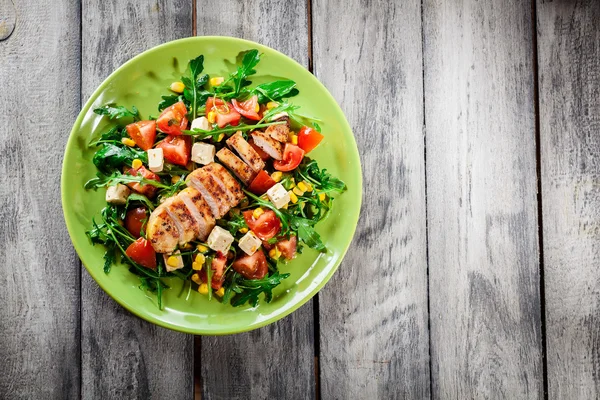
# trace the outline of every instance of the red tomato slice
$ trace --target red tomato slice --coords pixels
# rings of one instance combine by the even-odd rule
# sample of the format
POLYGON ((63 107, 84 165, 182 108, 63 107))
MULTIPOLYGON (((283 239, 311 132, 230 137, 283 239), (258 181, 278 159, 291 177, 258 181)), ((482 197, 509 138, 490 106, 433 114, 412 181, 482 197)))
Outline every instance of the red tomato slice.
POLYGON ((261 170, 251 183, 249 186, 249 190, 254 193, 258 195, 262 195, 273 186, 276 184, 276 183, 266 171, 261 170))
POLYGON ((227 125, 236 126, 238 125, 241 118, 241 116, 236 110, 231 103, 226 103, 221 99, 217 98, 209 97, 206 103, 206 116, 211 111, 216 111, 216 122, 219 128, 223 128, 227 125))
POLYGON ((152 269, 156 269, 156 254, 153 248, 150 243, 145 239, 140 237, 127 248, 125 254, 130 258, 137 263, 145 267, 152 269))
POLYGON ((278 249, 282 254, 286 260, 291 260, 295 257, 297 246, 297 236, 291 235, 289 240, 283 240, 279 241, 276 245, 278 249))
POLYGON ((213 272, 211 285, 213 289, 218 290, 222 287, 224 280, 224 273, 227 260, 227 257, 220 252, 217 252, 217 255, 213 259, 211 264, 211 268, 213 272))
POLYGON ((274 161, 273 165, 275 169, 285 172, 290 171, 298 167, 302 160, 304 156, 305 152, 299 147, 290 143, 286 143, 284 150, 283 159, 274 161))
POLYGON ((258 103, 258 95, 253 95, 248 99, 240 103, 236 99, 232 99, 232 104, 236 111, 245 117, 249 119, 258 121, 262 118, 259 115, 256 110, 258 103))
POLYGON ((226 103, 221 99, 219 98, 209 97, 208 97, 206 103, 205 111, 206 115, 216 107, 222 106, 226 103))
MULTIPOLYGON (((149 184, 142 184, 137 182, 133 182, 127 184, 131 189, 150 198, 154 197, 158 189, 158 188, 149 184)), ((128 170, 128 174, 134 176, 138 176, 140 175, 146 179, 154 180, 160 183, 160 177, 154 173, 150 171, 143 166, 137 169, 133 168, 128 170)))
POLYGON ((232 264, 232 268, 247 279, 262 279, 267 274, 268 270, 268 265, 265 256, 261 248, 251 256, 245 255, 239 258, 232 264))
POLYGON ((260 215, 258 219, 254 218, 252 210, 243 211, 243 216, 248 226, 256 235, 260 239, 266 241, 278 234, 281 228, 281 222, 273 211, 269 210, 260 215))
POLYGON ((263 161, 269 160, 270 156, 254 143, 253 139, 251 138, 248 142, 259 155, 263 161))
POLYGON ((147 220, 146 209, 143 207, 136 207, 138 208, 131 209, 127 211, 125 219, 125 227, 135 238, 139 238, 143 229, 145 232, 145 227, 147 220))
POLYGON ((146 151, 152 148, 154 144, 156 136, 156 121, 152 120, 146 120, 133 123, 126 126, 127 132, 131 139, 135 142, 137 146, 146 151))
POLYGON ((187 129, 188 120, 187 119, 187 109, 184 103, 180 101, 163 110, 157 120, 158 129, 165 133, 172 135, 181 135, 183 130, 187 129))
POLYGON ((175 136, 169 135, 155 147, 164 149, 163 150, 164 159, 170 163, 182 166, 186 166, 190 160, 191 146, 191 138, 186 135, 175 136))
POLYGON ((324 137, 323 135, 314 129, 307 126, 303 126, 300 130, 298 134, 298 146, 306 152, 304 153, 308 153, 311 151, 321 142, 324 137))

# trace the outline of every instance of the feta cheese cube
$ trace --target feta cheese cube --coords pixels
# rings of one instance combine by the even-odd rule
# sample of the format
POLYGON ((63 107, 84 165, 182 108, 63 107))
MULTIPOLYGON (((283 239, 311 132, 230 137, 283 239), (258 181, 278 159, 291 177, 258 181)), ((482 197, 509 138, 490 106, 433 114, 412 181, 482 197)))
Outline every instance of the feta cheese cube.
POLYGON ((215 146, 213 145, 201 142, 195 143, 192 148, 191 157, 192 161, 199 164, 206 165, 214 161, 215 151, 215 146))
POLYGON ((122 205, 126 204, 127 199, 130 194, 130 189, 126 185, 118 184, 114 186, 108 186, 105 199, 109 203, 118 205, 122 205))
POLYGON ((211 232, 207 240, 207 243, 210 248, 221 253, 226 254, 234 240, 234 237, 226 230, 216 225, 211 232))
POLYGON ((199 129, 207 131, 212 130, 212 127, 210 123, 206 117, 202 116, 193 120, 191 124, 191 129, 199 129))
POLYGON ((184 263, 181 255, 180 254, 180 250, 178 250, 173 253, 169 254, 163 254, 163 257, 167 273, 168 272, 172 272, 172 271, 180 269, 184 267, 184 263))
POLYGON ((252 231, 249 231, 240 239, 239 244, 239 248, 244 251, 247 255, 251 256, 258 250, 262 243, 261 240, 256 237, 252 231))
POLYGON ((164 162, 164 156, 162 148, 151 149, 147 150, 148 160, 149 169, 154 172, 160 172, 163 170, 164 162))
POLYGON ((288 204, 290 200, 290 195, 286 189, 285 189, 281 183, 277 183, 269 189, 266 193, 271 202, 275 205, 276 208, 281 208, 288 204))

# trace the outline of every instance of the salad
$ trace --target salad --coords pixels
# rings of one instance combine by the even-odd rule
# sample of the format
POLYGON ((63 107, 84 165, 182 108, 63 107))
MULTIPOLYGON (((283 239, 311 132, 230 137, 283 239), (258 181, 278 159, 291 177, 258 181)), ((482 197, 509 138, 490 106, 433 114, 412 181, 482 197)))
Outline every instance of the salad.
POLYGON ((189 62, 185 76, 170 85, 168 95, 164 95, 158 105, 158 115, 143 118, 135 106, 107 104, 93 111, 115 122, 91 146, 96 149, 92 161, 98 170, 96 176, 85 184, 85 189, 106 189, 106 204, 87 232, 90 242, 105 246, 104 272, 108 274, 115 263, 122 262, 140 279, 140 289, 155 295, 158 307, 163 308, 162 293, 169 288, 164 278, 180 278, 189 298, 193 290, 213 300, 237 306, 248 304, 255 307, 262 296, 267 303, 273 299, 272 290, 290 275, 280 272, 280 267, 301 253, 304 245, 321 252, 327 248, 313 227, 327 216, 333 205, 335 195, 346 191, 346 185, 323 169, 307 155, 324 139, 317 119, 300 114, 290 99, 299 93, 293 80, 278 80, 254 86, 248 78, 255 74, 261 55, 257 49, 245 52, 236 70, 227 77, 211 76, 203 72, 204 56, 200 55, 189 62))

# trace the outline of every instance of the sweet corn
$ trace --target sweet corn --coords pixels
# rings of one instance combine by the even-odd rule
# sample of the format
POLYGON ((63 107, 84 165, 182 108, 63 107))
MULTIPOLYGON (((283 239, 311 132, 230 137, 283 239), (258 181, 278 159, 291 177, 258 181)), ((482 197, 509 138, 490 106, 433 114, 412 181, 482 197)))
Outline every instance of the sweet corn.
POLYGON ((214 124, 216 120, 216 112, 214 111, 210 111, 207 116, 209 123, 214 124))
POLYGON ((205 283, 203 283, 199 285, 198 292, 201 294, 208 294, 208 285, 205 283))
POLYGON ((253 212, 253 217, 254 219, 258 219, 264 212, 264 210, 262 208, 258 207, 253 212))
POLYGON ((276 245, 275 247, 270 250, 269 253, 269 257, 275 260, 277 260, 281 255, 281 253, 277 247, 276 245))
POLYGON ((134 159, 132 163, 132 168, 137 169, 141 167, 143 165, 141 160, 139 159, 134 159))
POLYGON ((279 171, 276 171, 272 173, 271 177, 275 182, 279 182, 281 181, 283 177, 283 173, 279 171))
POLYGON ((191 250, 192 248, 192 244, 188 243, 183 244, 185 245, 180 246, 180 249, 185 250, 191 250))
POLYGON ((194 261, 197 263, 201 265, 205 263, 205 256, 202 254, 197 254, 194 261))
POLYGON ((326 197, 326 194, 324 193, 320 193, 319 196, 320 201, 325 201, 326 197))
POLYGON ((200 285, 202 284, 202 282, 199 274, 198 273, 194 273, 191 277, 192 281, 197 284, 200 285))
POLYGON ((255 112, 259 113, 258 112, 260 111, 260 107, 259 104, 256 104, 255 108, 255 112))
POLYGON ((268 110, 275 108, 279 106, 279 103, 277 102, 272 101, 268 102, 266 106, 268 110))
POLYGON ((299 188, 299 186, 297 186, 292 189, 292 192, 299 196, 300 196, 304 195, 304 191, 299 188))
POLYGON ((177 93, 183 93, 185 86, 182 82, 178 81, 174 82, 170 85, 170 90, 177 93))
POLYGON ((248 232, 248 228, 244 227, 242 228, 240 228, 239 231, 240 233, 245 234, 248 232))
POLYGON ((174 256, 169 256, 167 260, 167 264, 172 267, 174 267, 174 268, 179 266, 178 257, 174 256))
POLYGON ((226 134, 222 133, 218 136, 217 141, 218 142, 222 141, 225 136, 225 135, 226 134))
POLYGON ((294 192, 293 191, 289 191, 290 199, 293 204, 296 204, 298 202, 298 198, 294 192))
POLYGON ((198 271, 202 270, 203 265, 201 264, 199 264, 195 262, 193 262, 192 265, 192 269, 198 271))
POLYGON ((222 287, 214 293, 216 294, 216 295, 220 297, 223 297, 225 292, 225 291, 224 287, 222 287))
POLYGON ((210 78, 209 82, 211 86, 218 86, 224 82, 224 78, 219 76, 220 77, 216 77, 210 78))
POLYGON ((294 135, 291 136, 291 140, 292 144, 297 145, 298 143, 298 136, 294 134, 294 135))
POLYGON ((303 181, 302 181, 298 183, 297 188, 298 189, 304 192, 309 191, 309 189, 305 182, 303 181))
POLYGON ((202 253, 204 253, 208 251, 208 248, 205 246, 201 244, 200 244, 198 245, 197 246, 197 250, 202 253))
POLYGON ((174 175, 176 176, 172 176, 171 181, 172 185, 173 184, 177 183, 180 179, 180 176, 174 175))
POLYGON ((303 181, 304 185, 306 186, 306 190, 304 191, 312 191, 313 189, 312 185, 307 181, 303 181))
POLYGON ((127 146, 132 147, 133 147, 137 144, 132 139, 128 138, 123 138, 122 137, 121 142, 127 146))
POLYGON ((289 205, 289 203, 286 204, 281 208, 287 210, 289 205))

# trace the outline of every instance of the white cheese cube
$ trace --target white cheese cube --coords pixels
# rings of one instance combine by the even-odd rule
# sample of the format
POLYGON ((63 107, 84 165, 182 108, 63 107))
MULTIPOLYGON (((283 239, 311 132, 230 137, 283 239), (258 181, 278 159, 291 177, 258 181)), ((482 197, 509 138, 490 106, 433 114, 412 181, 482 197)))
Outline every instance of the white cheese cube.
POLYGON ((180 269, 184 267, 184 263, 181 255, 180 254, 180 250, 178 250, 173 253, 169 254, 163 254, 163 257, 167 273, 168 272, 172 272, 172 271, 180 269), (171 260, 171 264, 169 264, 169 260, 172 256, 173 257, 171 260))
POLYGON ((283 117, 287 117, 289 116, 287 112, 283 111, 285 112, 278 113, 269 118, 269 121, 274 121, 278 119, 283 117))
POLYGON ((281 183, 277 183, 269 189, 266 193, 271 202, 274 204, 277 209, 281 208, 288 204, 290 200, 290 196, 288 192, 281 183))
POLYGON ((206 165, 214 161, 215 151, 215 146, 213 145, 201 142, 195 143, 192 148, 191 157, 192 161, 199 164, 206 165))
POLYGON ((258 250, 262 243, 261 240, 256 237, 252 231, 249 231, 240 239, 239 244, 239 248, 244 251, 247 255, 251 256, 258 250))
POLYGON ((226 230, 216 225, 211 232, 207 240, 207 243, 210 248, 221 253, 226 254, 234 240, 234 237, 226 230))
POLYGON ((122 205, 126 204, 127 199, 130 194, 130 189, 126 185, 118 184, 114 186, 108 186, 105 199, 109 203, 118 205, 122 205))
POLYGON ((212 127, 210 123, 206 117, 202 116, 193 120, 191 124, 191 129, 199 129, 203 130, 208 131, 212 130, 212 127))
POLYGON ((151 149, 147 150, 149 169, 153 172, 160 172, 163 170, 164 162, 164 156, 162 148, 151 149))

